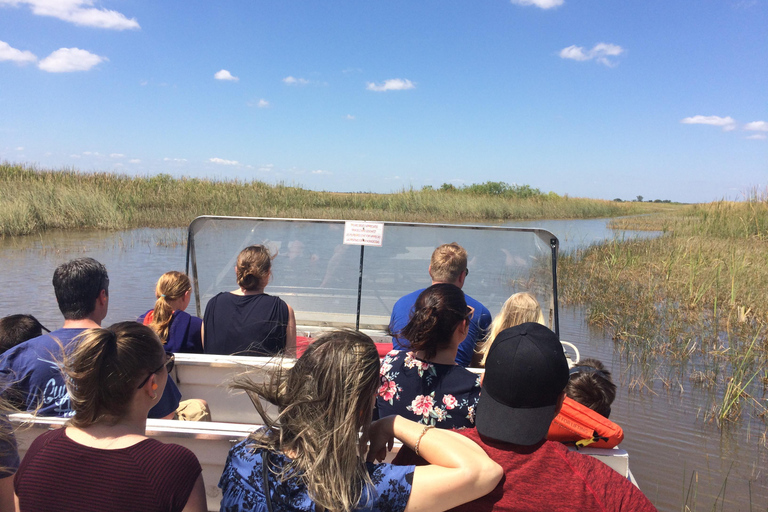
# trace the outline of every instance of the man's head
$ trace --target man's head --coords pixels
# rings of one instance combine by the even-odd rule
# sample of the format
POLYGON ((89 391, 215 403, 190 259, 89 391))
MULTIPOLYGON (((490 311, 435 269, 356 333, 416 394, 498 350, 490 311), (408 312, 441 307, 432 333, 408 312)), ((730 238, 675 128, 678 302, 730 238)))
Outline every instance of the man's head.
POLYGON ((442 245, 435 249, 432 255, 430 263, 429 272, 434 283, 444 283, 455 284, 461 288, 466 277, 467 263, 467 254, 466 250, 455 242, 442 245))
POLYGON ((568 364, 558 337, 549 328, 537 323, 526 323, 502 330, 494 340, 487 356, 482 390, 476 413, 476 430, 485 437, 512 444, 530 446, 542 441, 546 437, 550 424, 560 409, 569 375, 568 364))
MULTIPOLYGON (((75 259, 60 265, 55 270, 52 282, 59 308, 66 320, 80 320, 88 318, 94 313, 97 305, 97 299, 104 301, 108 296, 109 279, 106 268, 100 263, 92 258, 85 257, 75 259)), ((106 305, 105 303, 103 314, 106 315, 106 305)), ((96 320, 98 324, 103 317, 96 320)))
POLYGON ((599 360, 588 358, 580 361, 577 366, 570 369, 568 384, 565 391, 567 396, 572 399, 608 418, 611 412, 611 405, 616 395, 616 385, 612 382, 611 374, 599 360))
POLYGON ((34 316, 25 314, 13 314, 0 319, 0 354, 21 343, 28 340, 42 335, 44 329, 47 331, 34 316))

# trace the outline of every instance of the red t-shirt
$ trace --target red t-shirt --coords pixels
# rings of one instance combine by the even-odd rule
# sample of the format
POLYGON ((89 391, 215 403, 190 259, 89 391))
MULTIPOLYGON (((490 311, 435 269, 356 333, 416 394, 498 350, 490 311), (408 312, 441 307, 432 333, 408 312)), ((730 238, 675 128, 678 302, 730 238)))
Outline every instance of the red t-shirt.
MULTIPOLYGON (((476 429, 467 429, 459 432, 479 444, 492 459, 503 467, 505 475, 494 490, 486 496, 450 510, 472 512, 500 511, 507 512, 536 512, 544 510, 555 510, 567 512, 598 511, 653 512, 657 510, 637 487, 614 470, 595 458, 572 451, 560 443, 548 441, 528 447, 481 439, 476 429)), ((415 454, 410 450, 403 448, 392 463, 403 465, 414 463, 415 454)))
POLYGON ((112 510, 144 512, 154 511, 159 512, 182 511, 201 472, 201 466, 193 453, 182 446, 162 443, 153 439, 147 439, 127 448, 108 450, 89 447, 72 441, 65 433, 65 427, 39 435, 28 450, 16 475, 14 484, 22 512, 48 510, 82 512, 112 510))

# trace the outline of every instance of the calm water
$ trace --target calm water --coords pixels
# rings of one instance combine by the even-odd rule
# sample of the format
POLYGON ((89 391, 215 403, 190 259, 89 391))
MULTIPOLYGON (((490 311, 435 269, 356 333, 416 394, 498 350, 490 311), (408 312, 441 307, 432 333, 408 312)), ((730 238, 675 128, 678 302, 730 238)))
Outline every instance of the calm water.
MULTIPOLYGON (((711 397, 684 381, 667 389, 659 379, 641 392, 629 390, 625 366, 613 343, 602 331, 588 328, 582 309, 563 309, 560 322, 562 338, 578 345, 583 357, 595 357, 604 361, 613 373, 619 389, 611 418, 624 428, 625 440, 622 445, 630 454, 630 466, 642 489, 660 510, 680 510, 686 494, 695 496, 695 510, 768 510, 768 455, 765 446, 765 425, 762 421, 748 420, 722 433, 716 425, 705 420, 704 412, 710 407, 711 397)), ((16 313, 32 313, 52 330, 63 324, 53 296, 51 277, 56 266, 66 260, 86 255, 96 258, 107 266, 110 276, 110 306, 105 324, 134 318, 154 305, 154 282, 167 270, 184 270, 186 230, 160 230, 141 229, 115 233, 46 233, 43 237, 0 240, 0 316, 16 313)), ((616 233, 606 228, 606 220, 550 221, 515 222, 508 225, 541 227, 557 234, 564 252, 612 237, 635 236, 631 233, 616 233)))

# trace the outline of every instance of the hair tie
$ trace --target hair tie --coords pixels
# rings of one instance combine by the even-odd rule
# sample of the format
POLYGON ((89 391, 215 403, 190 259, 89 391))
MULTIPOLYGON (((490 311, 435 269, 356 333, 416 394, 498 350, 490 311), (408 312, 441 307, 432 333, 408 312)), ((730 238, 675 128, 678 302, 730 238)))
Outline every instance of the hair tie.
POLYGON ((569 378, 576 374, 583 373, 595 374, 600 376, 608 381, 608 378, 602 370, 589 366, 573 366, 569 371, 569 378))
POLYGON ((166 296, 166 294, 161 294, 160 297, 165 298, 166 296))

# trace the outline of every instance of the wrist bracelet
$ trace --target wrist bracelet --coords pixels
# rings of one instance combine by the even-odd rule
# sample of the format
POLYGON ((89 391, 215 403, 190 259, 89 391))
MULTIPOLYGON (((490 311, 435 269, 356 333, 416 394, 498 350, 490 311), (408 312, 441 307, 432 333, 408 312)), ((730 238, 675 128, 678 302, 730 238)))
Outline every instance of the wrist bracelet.
POLYGON ((414 447, 414 451, 417 456, 419 456, 419 449, 422 439, 428 430, 434 428, 434 425, 426 425, 423 429, 414 447))

